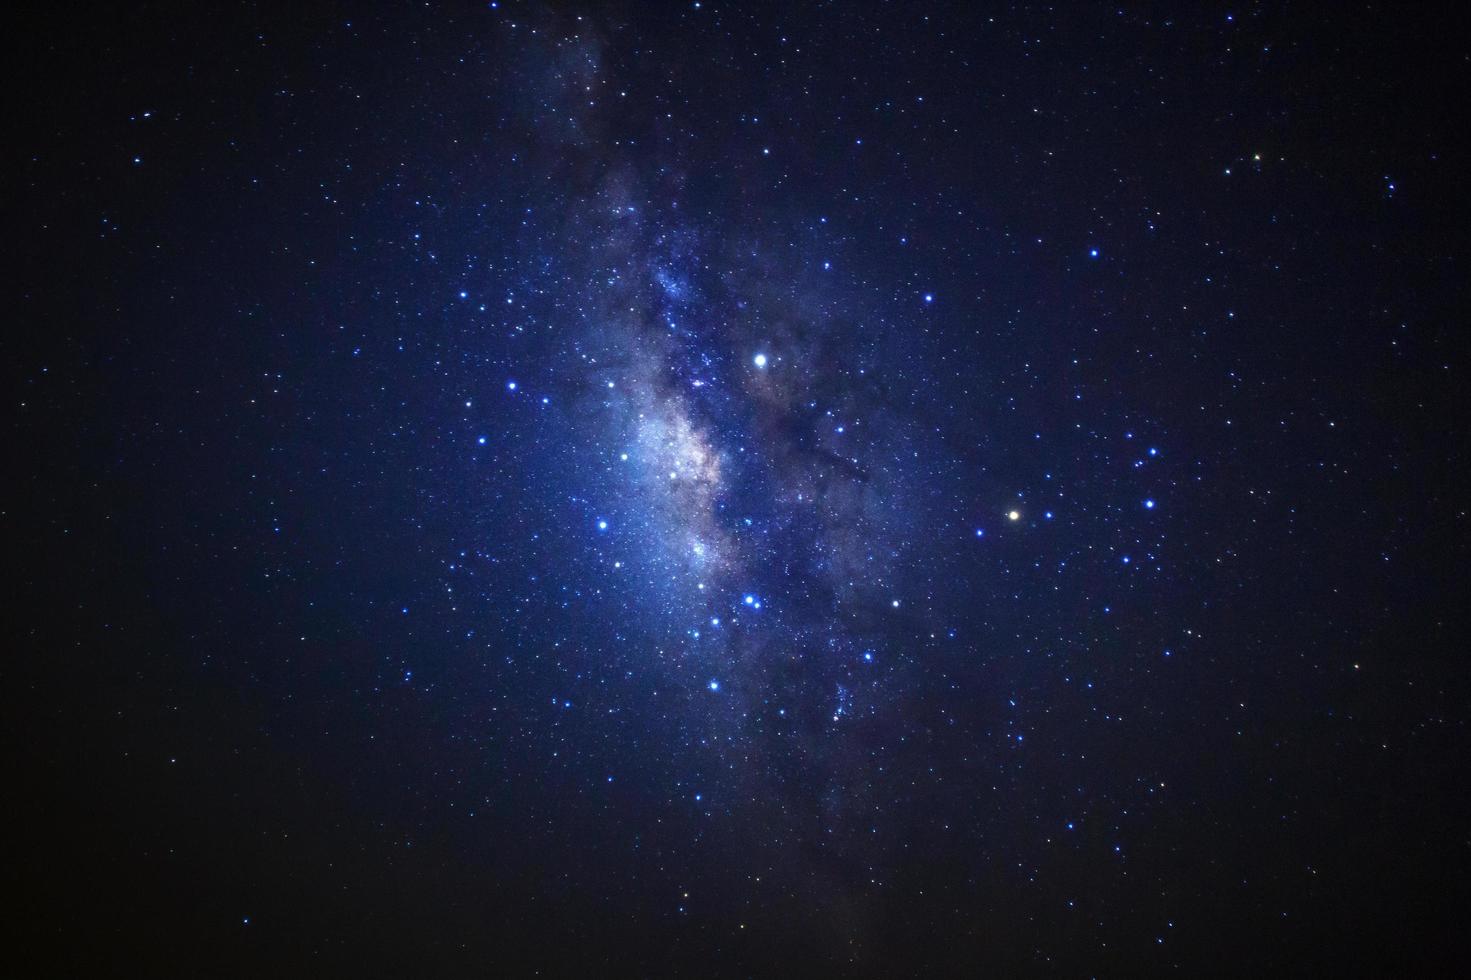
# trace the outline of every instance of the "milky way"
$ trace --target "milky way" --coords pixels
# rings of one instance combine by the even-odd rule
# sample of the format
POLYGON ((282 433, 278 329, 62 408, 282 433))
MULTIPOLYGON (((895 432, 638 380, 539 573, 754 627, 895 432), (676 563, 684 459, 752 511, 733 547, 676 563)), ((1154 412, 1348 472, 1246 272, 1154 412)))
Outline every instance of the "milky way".
POLYGON ((147 5, 66 18, 18 14, 8 351, 13 443, 3 519, 15 538, 8 747, 16 751, 21 974, 799 976, 1422 974, 1454 944, 1466 898, 1466 631, 1464 138, 1453 105, 1468 65, 1446 18, 1380 6, 1193 8, 947 4, 501 3, 367 8, 147 5))

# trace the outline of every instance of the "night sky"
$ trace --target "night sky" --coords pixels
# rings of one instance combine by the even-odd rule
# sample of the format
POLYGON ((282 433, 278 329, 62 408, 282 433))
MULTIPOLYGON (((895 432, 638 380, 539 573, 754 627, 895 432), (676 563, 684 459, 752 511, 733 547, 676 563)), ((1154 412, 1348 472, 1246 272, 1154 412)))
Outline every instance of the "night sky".
POLYGON ((15 16, 8 37, 4 526, 10 568, 4 677, 10 962, 19 975, 1034 975, 1078 977, 1346 970, 1415 972, 1460 949, 1471 868, 1467 533, 1467 43, 1451 16, 1400 4, 522 3, 379 6, 147 5, 86 14, 54 6, 15 16))

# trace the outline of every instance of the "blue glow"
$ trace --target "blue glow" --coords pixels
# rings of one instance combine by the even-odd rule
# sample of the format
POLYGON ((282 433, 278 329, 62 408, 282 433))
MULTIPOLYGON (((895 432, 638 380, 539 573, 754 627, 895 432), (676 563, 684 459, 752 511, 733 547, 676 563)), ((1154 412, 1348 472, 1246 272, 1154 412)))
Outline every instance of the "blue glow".
POLYGON ((1147 499, 1142 503, 1146 509, 1154 509, 1157 503, 1152 499, 1147 499))
POLYGON ((1089 252, 1090 258, 1097 259, 1099 256, 1099 250, 1096 248, 1091 248, 1089 252))
POLYGON ((711 679, 708 683, 708 689, 713 692, 718 692, 720 688, 719 680, 711 679))
POLYGON ((599 531, 605 531, 609 528, 608 522, 604 519, 599 519, 597 522, 597 527, 599 531))

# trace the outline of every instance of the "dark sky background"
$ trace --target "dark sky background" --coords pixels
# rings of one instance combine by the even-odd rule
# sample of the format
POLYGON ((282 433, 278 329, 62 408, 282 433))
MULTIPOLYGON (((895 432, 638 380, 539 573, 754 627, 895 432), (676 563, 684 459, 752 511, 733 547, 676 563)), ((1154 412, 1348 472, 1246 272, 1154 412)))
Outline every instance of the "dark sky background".
POLYGON ((10 886, 6 972, 21 975, 1138 975, 1382 970, 1411 976, 1458 949, 1468 894, 1467 433, 1467 37, 1431 6, 1390 4, 503 3, 495 4, 34 6, 8 28, 4 526, 11 571, 4 670, 10 886))

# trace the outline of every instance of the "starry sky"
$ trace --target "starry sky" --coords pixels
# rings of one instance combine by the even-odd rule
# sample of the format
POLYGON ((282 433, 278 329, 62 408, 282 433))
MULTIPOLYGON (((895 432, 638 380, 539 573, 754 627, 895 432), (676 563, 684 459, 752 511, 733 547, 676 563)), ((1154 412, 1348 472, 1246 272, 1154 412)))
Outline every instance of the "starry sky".
POLYGON ((1449 950, 1471 867, 1467 668, 1465 39, 1429 6, 1277 4, 525 3, 396 5, 146 4, 79 19, 36 8, 13 24, 6 250, 8 441, 3 517, 12 569, 5 716, 17 952, 34 975, 140 967, 160 975, 954 975, 1135 976, 1365 967, 1413 973, 1449 950))

